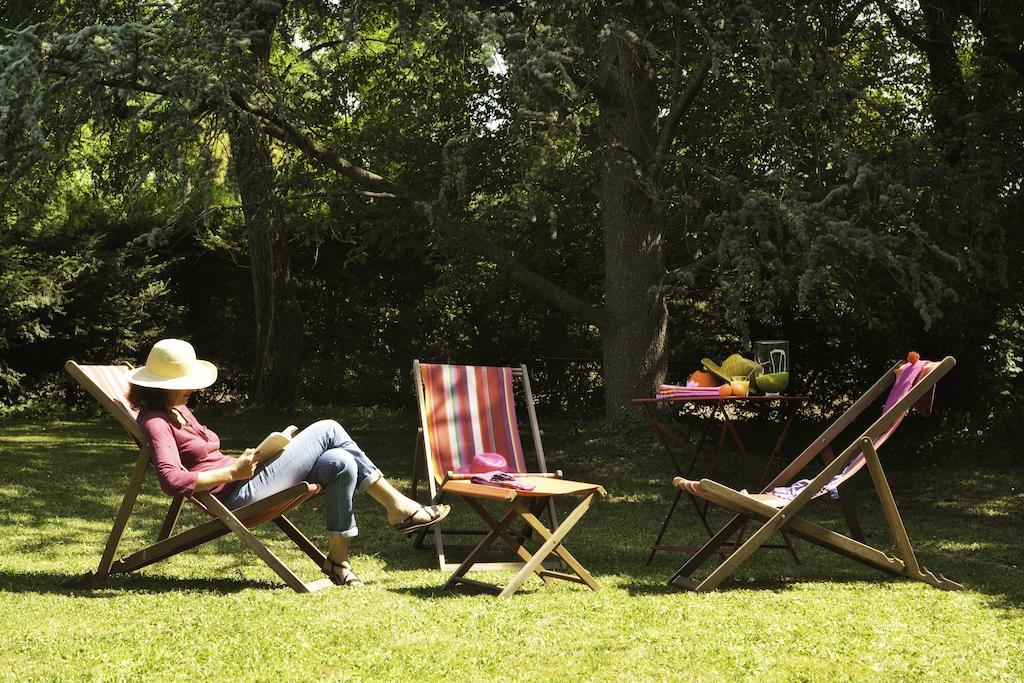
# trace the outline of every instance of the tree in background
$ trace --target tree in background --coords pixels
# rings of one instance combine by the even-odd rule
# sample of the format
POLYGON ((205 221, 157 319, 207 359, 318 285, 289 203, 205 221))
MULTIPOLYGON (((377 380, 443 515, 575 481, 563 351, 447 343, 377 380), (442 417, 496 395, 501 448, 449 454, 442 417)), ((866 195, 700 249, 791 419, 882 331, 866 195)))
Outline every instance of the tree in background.
POLYGON ((137 154, 123 173, 144 179, 157 167, 175 179, 177 215, 204 221, 200 243, 243 256, 252 269, 255 385, 262 400, 287 401, 298 384, 300 329, 306 328, 315 366, 352 379, 382 357, 381 370, 424 349, 461 360, 492 347, 548 349, 557 338, 574 340, 565 348, 601 349, 607 412, 664 378, 666 363, 731 351, 750 335, 785 334, 818 366, 843 375, 818 384, 824 398, 873 370, 899 347, 929 343, 975 361, 983 378, 1014 362, 1011 339, 1020 333, 1020 296, 1006 258, 1021 249, 1011 227, 1019 209, 1020 76, 1013 53, 1015 24, 992 7, 983 16, 954 2, 952 15, 926 3, 919 17, 882 3, 647 3, 367 4, 353 6, 311 2, 64 5, 50 19, 8 35, 0 60, 5 139, 4 176, 22 183, 29 168, 40 174, 88 129, 137 154), (950 16, 961 94, 936 81, 935 33, 950 16), (227 215, 234 195, 244 217, 244 238, 227 215), (223 177, 224 135, 232 152, 231 183, 223 177), (913 52, 928 47, 927 70, 913 52), (261 360, 260 343, 278 359, 261 360))

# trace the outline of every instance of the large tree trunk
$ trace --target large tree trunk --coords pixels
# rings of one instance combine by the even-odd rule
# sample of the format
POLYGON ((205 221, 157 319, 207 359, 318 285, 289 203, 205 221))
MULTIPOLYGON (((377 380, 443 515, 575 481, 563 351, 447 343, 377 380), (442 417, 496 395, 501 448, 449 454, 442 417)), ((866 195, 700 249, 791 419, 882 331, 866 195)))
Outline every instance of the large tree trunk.
POLYGON ((656 291, 664 276, 663 218, 646 174, 657 142, 658 100, 654 68, 649 64, 644 47, 628 42, 623 36, 612 34, 602 43, 599 97, 600 119, 604 165, 600 188, 605 264, 605 305, 609 323, 602 330, 606 412, 609 416, 621 410, 631 398, 650 395, 665 376, 666 361, 665 354, 667 308, 663 297, 656 291))
POLYGON ((929 66, 929 77, 931 85, 930 109, 935 123, 935 138, 948 163, 954 165, 958 163, 963 153, 964 138, 963 117, 968 113, 969 104, 955 38, 961 19, 958 0, 929 0, 921 3, 926 29, 925 39, 922 43, 929 66))
POLYGON ((256 404, 285 406, 292 405, 296 399, 301 340, 302 318, 290 269, 290 259, 283 219, 283 212, 274 187, 274 171, 268 139, 254 127, 252 120, 239 118, 233 124, 230 133, 234 172, 246 225, 250 257, 256 330, 253 386, 251 398, 256 404))
MULTIPOLYGON (((252 402, 261 405, 290 406, 296 401, 302 330, 302 317, 293 280, 282 206, 275 187, 275 174, 269 138, 261 131, 255 119, 240 113, 231 121, 230 135, 234 173, 240 196, 247 231, 252 277, 256 332, 252 402)), ((254 77, 263 74, 269 62, 273 34, 281 7, 268 6, 247 15, 253 22, 250 47, 254 77)))

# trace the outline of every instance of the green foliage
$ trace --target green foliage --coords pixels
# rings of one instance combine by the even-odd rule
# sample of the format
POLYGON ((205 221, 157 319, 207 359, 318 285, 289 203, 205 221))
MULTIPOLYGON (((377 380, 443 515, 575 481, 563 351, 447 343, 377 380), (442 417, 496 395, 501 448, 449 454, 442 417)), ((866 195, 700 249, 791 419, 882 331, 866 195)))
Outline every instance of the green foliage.
POLYGON ((915 8, 896 23, 875 4, 765 2, 597 6, 573 0, 480 7, 458 3, 332 3, 304 0, 290 3, 65 3, 12 8, 0 46, 1 301, 5 336, 0 345, 0 384, 10 402, 57 369, 59 356, 115 351, 139 361, 147 340, 166 332, 188 337, 225 368, 226 394, 242 394, 253 353, 248 247, 224 133, 243 99, 280 117, 323 146, 395 183, 427 207, 419 213, 386 197, 360 195, 348 178, 323 169, 289 143, 274 143, 275 188, 283 205, 295 278, 305 313, 303 394, 317 400, 408 401, 407 369, 411 358, 489 362, 538 361, 551 406, 576 409, 599 392, 600 332, 516 287, 510 275, 440 230, 431 216, 452 215, 467 237, 482 237, 584 301, 605 305, 602 172, 612 150, 601 120, 608 85, 600 51, 610 36, 638 49, 655 78, 661 121, 706 54, 710 70, 672 145, 648 168, 637 162, 634 179, 665 219, 664 248, 673 276, 651 294, 669 296, 669 369, 685 379, 703 356, 723 358, 762 336, 789 338, 796 361, 791 389, 811 391, 828 404, 910 349, 959 358, 950 396, 985 421, 997 422, 1021 365, 1021 271, 1013 265, 1021 256, 1022 77, 1006 50, 1020 30, 1000 6, 957 18, 956 51, 963 89, 957 98, 934 85, 935 70, 906 32, 925 33, 928 19, 915 8), (264 15, 277 16, 268 67, 253 73, 247 51, 269 38, 253 28, 264 15))
POLYGON ((137 359, 173 322, 178 312, 171 300, 163 276, 167 266, 147 258, 136 246, 109 239, 117 227, 98 222, 79 229, 65 225, 53 231, 5 230, 0 236, 0 326, 5 331, 0 345, 0 394, 8 401, 39 390, 41 383, 50 379, 68 358, 96 362, 121 358, 137 359))

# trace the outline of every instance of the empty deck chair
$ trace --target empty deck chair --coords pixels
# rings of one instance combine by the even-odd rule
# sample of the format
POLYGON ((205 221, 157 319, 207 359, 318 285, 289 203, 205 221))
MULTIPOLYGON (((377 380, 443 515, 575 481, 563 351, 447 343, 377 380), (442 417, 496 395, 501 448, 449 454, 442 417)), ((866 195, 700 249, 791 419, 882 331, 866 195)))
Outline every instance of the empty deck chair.
POLYGON ((951 356, 939 362, 916 361, 896 364, 884 375, 816 440, 759 493, 747 494, 708 479, 695 481, 676 476, 673 483, 680 489, 737 514, 669 579, 669 584, 702 592, 713 590, 730 575, 773 535, 783 530, 839 554, 889 573, 905 576, 946 590, 961 589, 961 585, 927 570, 919 565, 883 470, 877 451, 893 433, 910 410, 916 407, 922 414, 930 411, 936 384, 956 363, 951 356), (798 515, 811 500, 827 496, 864 469, 868 470, 890 532, 901 557, 893 557, 860 541, 805 520, 798 515), (820 454, 832 455, 832 442, 891 386, 881 416, 836 456, 812 479, 786 485, 820 454), (703 580, 695 581, 691 575, 750 520, 762 523, 760 527, 703 580))
MULTIPOLYGON (((504 457, 511 472, 524 473, 528 472, 519 430, 513 382, 521 381, 537 464, 531 472, 548 474, 528 374, 524 364, 516 368, 419 363, 418 359, 412 365, 421 419, 413 465, 413 496, 419 479, 420 461, 424 462, 431 499, 434 503, 442 502, 446 495, 440 490, 447 480, 459 477, 458 471, 469 465, 475 455, 482 453, 496 453, 504 457)), ((445 535, 481 535, 483 530, 443 529, 440 523, 418 535, 417 546, 421 543, 426 532, 433 531, 439 570, 451 570, 460 565, 446 561, 445 535)), ((514 569, 523 566, 518 562, 477 562, 475 569, 514 569)), ((559 525, 553 502, 549 500, 546 506, 552 528, 559 525)))

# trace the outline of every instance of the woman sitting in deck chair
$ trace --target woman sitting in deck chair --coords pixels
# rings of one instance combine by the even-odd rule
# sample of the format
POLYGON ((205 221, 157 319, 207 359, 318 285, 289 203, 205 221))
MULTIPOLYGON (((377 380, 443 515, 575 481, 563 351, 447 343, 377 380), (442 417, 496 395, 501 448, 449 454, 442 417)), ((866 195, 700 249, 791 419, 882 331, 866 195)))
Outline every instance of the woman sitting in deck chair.
POLYGON ((186 404, 192 392, 209 386, 218 378, 215 365, 197 358, 191 343, 173 338, 155 343, 144 367, 129 372, 129 402, 139 411, 138 422, 153 446, 153 463, 162 491, 173 496, 185 496, 197 491, 210 491, 230 509, 236 509, 305 481, 322 485, 326 501, 326 531, 329 548, 322 571, 336 584, 344 586, 362 585, 348 561, 348 543, 358 532, 353 513, 353 493, 363 489, 384 508, 390 528, 401 534, 436 524, 449 513, 449 505, 423 506, 397 491, 336 421, 322 419, 296 434, 276 459, 261 467, 255 449, 246 449, 238 459, 221 453, 219 436, 199 423, 186 404))

